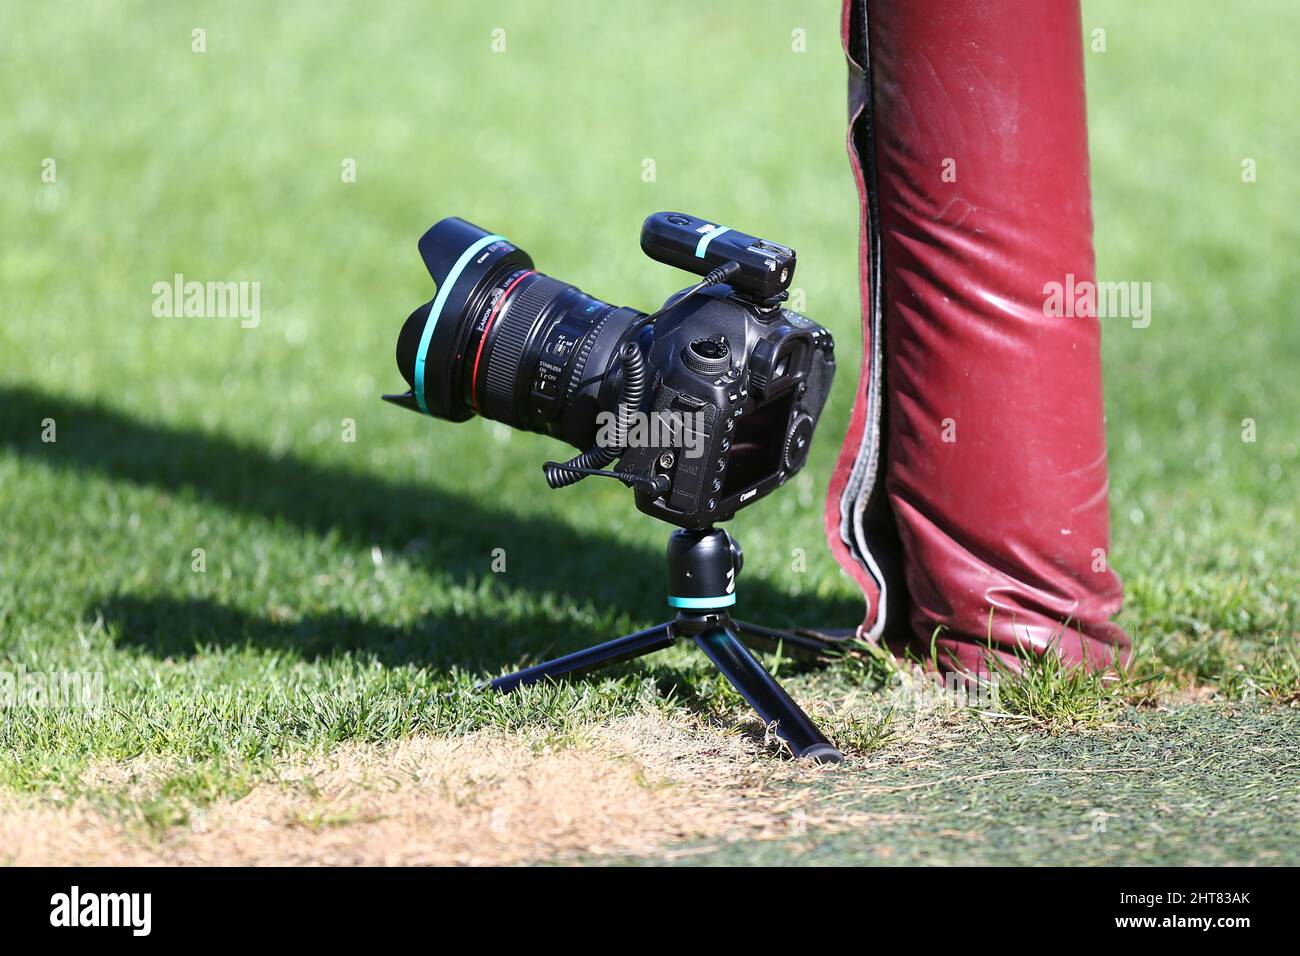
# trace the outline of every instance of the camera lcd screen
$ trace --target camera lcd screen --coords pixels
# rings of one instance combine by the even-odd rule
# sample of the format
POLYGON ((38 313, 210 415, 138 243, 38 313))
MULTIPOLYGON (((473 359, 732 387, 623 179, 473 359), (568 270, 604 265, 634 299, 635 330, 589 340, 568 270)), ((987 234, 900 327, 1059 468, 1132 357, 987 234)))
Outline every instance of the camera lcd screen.
POLYGON ((791 389, 738 418, 732 441, 732 454, 721 493, 722 499, 727 499, 773 476, 779 471, 796 390, 791 389))

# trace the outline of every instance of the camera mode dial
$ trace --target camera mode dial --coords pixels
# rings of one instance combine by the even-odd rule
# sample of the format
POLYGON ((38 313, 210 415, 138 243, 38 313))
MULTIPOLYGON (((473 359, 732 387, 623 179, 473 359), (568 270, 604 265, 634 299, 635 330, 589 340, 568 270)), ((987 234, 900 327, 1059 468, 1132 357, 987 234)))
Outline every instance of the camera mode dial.
POLYGON ((725 338, 702 338, 692 341, 682 354, 684 363, 693 371, 710 377, 726 371, 730 368, 730 350, 725 338))

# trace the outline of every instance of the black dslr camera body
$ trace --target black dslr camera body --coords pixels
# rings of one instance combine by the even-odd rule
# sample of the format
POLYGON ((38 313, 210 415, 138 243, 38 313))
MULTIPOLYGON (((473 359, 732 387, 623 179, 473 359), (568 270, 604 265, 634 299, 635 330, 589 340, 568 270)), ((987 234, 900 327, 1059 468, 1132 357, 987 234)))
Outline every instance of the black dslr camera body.
POLYGON ((613 306, 534 270, 531 258, 508 241, 457 218, 444 219, 423 235, 419 248, 438 287, 436 298, 412 312, 399 337, 396 361, 411 391, 383 398, 411 409, 456 421, 478 414, 559 438, 584 451, 566 462, 544 465, 547 482, 555 489, 594 475, 614 477, 633 487, 639 510, 683 528, 706 529, 783 484, 802 467, 834 374, 833 340, 825 328, 783 307, 796 262, 794 250, 683 213, 661 212, 645 219, 640 244, 648 256, 704 277, 701 282, 674 295, 654 314, 613 306))

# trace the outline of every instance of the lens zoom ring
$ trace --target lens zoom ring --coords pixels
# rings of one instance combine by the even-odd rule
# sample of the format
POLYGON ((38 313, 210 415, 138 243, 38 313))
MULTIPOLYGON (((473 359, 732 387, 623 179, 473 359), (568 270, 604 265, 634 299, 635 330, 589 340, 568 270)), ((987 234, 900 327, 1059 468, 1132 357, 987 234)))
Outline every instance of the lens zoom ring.
POLYGON ((537 278, 516 294, 514 301, 506 304, 506 313, 499 319, 489 359, 485 387, 484 410, 491 417, 499 419, 510 414, 512 399, 525 346, 530 332, 547 304, 566 287, 564 283, 539 273, 537 278))

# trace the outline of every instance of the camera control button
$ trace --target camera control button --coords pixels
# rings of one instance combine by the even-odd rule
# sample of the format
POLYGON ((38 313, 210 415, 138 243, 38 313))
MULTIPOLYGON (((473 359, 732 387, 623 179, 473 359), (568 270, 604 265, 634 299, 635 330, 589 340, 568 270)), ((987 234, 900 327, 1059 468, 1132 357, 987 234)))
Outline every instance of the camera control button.
POLYGON ((793 424, 787 436, 784 454, 784 465, 790 471, 796 471, 800 469, 806 460, 809 450, 813 432, 813 421, 808 415, 800 415, 793 424))

